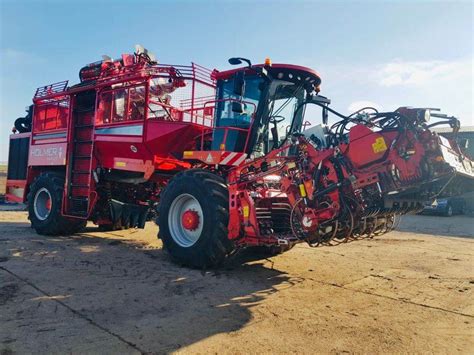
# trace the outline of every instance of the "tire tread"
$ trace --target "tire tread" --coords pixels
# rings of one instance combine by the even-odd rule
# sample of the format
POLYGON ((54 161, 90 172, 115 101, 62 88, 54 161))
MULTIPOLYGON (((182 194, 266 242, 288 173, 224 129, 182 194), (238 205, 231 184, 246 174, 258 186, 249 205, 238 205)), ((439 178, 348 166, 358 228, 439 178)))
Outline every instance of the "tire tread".
POLYGON ((173 259, 181 264, 192 267, 201 268, 215 267, 221 264, 234 249, 233 242, 228 239, 228 232, 227 227, 229 219, 229 197, 225 182, 223 178, 211 172, 201 169, 191 169, 178 174, 172 179, 165 189, 162 194, 161 202, 167 202, 159 205, 160 210, 158 219, 159 231, 158 236, 163 242, 165 248, 170 254, 173 259), (209 202, 206 206, 213 211, 208 212, 216 218, 212 223, 212 228, 201 238, 205 238, 202 243, 197 243, 191 247, 193 252, 182 252, 186 248, 181 248, 174 243, 167 228, 168 209, 174 195, 179 188, 189 182, 190 178, 193 182, 193 186, 204 191, 209 202))

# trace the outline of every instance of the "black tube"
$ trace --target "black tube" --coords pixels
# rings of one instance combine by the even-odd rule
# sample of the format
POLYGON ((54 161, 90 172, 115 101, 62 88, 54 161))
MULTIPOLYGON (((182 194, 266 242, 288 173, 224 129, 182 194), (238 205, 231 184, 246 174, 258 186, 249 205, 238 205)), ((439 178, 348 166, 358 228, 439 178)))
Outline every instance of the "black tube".
POLYGON ((317 198, 325 195, 328 193, 333 191, 338 188, 343 184, 339 182, 338 183, 334 183, 330 185, 322 190, 317 192, 314 194, 314 198, 317 198))
POLYGON ((314 188, 317 188, 317 186, 319 182, 320 177, 322 168, 322 160, 318 165, 318 167, 316 171, 314 176, 313 181, 314 188))

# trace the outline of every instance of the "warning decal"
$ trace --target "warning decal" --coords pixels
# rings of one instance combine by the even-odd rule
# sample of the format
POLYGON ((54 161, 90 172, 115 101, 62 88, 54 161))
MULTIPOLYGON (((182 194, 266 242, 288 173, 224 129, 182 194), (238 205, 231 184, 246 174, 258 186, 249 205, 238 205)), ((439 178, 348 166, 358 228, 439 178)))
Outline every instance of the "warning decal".
POLYGON ((384 139, 383 137, 378 137, 377 139, 376 137, 375 143, 372 144, 372 148, 374 153, 380 153, 385 151, 388 149, 384 139))

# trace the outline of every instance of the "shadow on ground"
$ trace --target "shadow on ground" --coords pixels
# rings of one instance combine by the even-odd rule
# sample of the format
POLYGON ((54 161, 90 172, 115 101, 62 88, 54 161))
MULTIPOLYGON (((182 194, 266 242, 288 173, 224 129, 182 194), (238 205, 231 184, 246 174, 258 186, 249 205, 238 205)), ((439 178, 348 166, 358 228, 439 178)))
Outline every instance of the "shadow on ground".
MULTIPOLYGON (((4 325, 0 337, 0 342, 8 341, 9 349, 20 352, 32 352, 42 345, 55 340, 57 348, 48 347, 52 351, 78 351, 87 340, 82 336, 74 336, 74 330, 67 318, 61 319, 53 312, 44 312, 48 307, 59 308, 76 314, 89 326, 104 334, 114 342, 122 342, 127 346, 143 352, 169 352, 221 333, 233 332, 252 322, 250 309, 280 289, 291 287, 301 281, 281 272, 264 266, 258 262, 248 262, 250 255, 243 254, 235 258, 223 268, 216 270, 191 270, 171 263, 167 254, 158 247, 151 248, 147 243, 124 238, 123 232, 96 233, 96 228, 88 228, 84 233, 66 237, 42 237, 34 234, 27 223, 9 223, 1 223, 2 236, 0 240, 0 277, 9 276, 0 287, 0 311, 4 325), (58 343, 56 336, 69 329, 69 335, 62 343, 58 343), (21 322, 22 316, 27 314, 29 318, 41 318, 40 322, 21 322), (25 337, 33 333, 35 342, 29 343, 22 340, 22 333, 25 337), (50 324, 48 333, 41 330, 42 324, 50 324), (35 289, 35 296, 31 296, 31 286, 35 289)), ((104 344, 92 338, 96 348, 86 348, 93 351, 103 349, 104 344)))

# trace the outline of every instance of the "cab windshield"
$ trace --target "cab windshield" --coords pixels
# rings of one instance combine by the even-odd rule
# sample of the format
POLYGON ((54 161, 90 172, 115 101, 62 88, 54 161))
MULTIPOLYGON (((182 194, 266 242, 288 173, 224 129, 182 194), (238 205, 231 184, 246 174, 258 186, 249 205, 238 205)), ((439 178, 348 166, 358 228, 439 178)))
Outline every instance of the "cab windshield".
POLYGON ((242 98, 234 93, 234 79, 223 80, 219 85, 218 91, 217 118, 216 127, 229 127, 248 128, 258 105, 261 93, 259 86, 262 80, 260 77, 255 76, 245 77, 245 91, 242 98), (242 101, 244 109, 242 113, 232 112, 232 103, 235 101, 242 101))
POLYGON ((269 102, 268 119, 269 129, 273 131, 269 138, 270 143, 270 147, 278 147, 286 138, 290 131, 299 131, 301 128, 303 113, 301 109, 295 117, 293 117, 297 108, 305 99, 306 91, 303 87, 303 85, 281 80, 274 80, 271 84, 269 90, 269 102))

